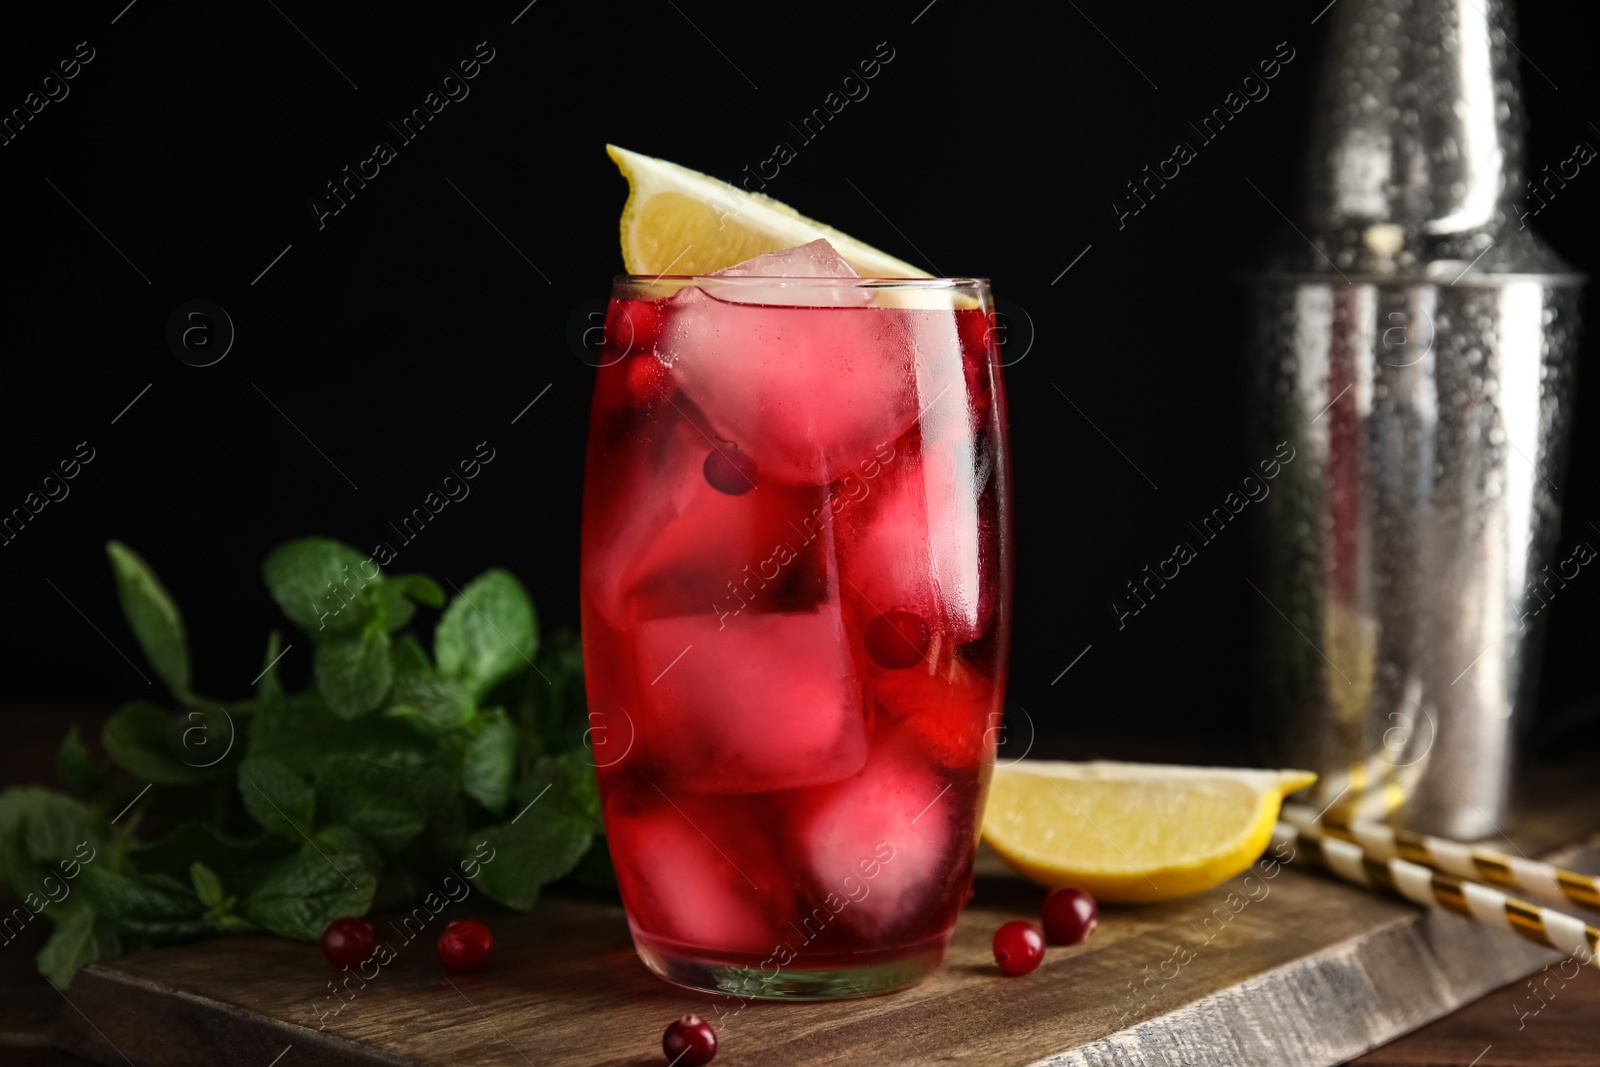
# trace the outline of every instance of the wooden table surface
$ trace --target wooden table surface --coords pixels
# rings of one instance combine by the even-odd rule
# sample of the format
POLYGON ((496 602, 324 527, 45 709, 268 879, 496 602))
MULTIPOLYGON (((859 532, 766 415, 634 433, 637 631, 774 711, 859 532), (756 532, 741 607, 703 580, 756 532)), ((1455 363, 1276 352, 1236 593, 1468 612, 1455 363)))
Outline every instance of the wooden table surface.
MULTIPOLYGON (((1373 1067, 1399 1067, 1427 1065, 1561 1067, 1600 1067, 1600 972, 1589 967, 1563 986, 1540 987, 1538 998, 1522 983, 1497 990, 1452 1014, 1360 1058, 1356 1063, 1373 1067)), ((86 1062, 45 1047, 49 1028, 58 1011, 76 1011, 33 968, 33 957, 46 932, 39 923, 23 937, 0 951, 0 1065, 23 1067, 82 1067, 86 1062)), ((54 750, 67 726, 77 721, 92 738, 103 715, 91 711, 25 712, 0 713, 0 728, 5 730, 6 744, 0 747, 0 785, 50 781, 54 750)), ((1528 776, 1530 785, 1557 780, 1561 775, 1528 776)))

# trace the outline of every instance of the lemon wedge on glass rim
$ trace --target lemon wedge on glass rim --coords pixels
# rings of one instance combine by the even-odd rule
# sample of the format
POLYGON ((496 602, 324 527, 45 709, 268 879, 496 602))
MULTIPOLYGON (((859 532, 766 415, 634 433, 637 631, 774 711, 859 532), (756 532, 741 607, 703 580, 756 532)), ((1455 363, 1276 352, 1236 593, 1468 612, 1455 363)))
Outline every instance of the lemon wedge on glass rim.
POLYGON ((828 226, 805 217, 783 203, 670 162, 607 145, 607 151, 629 183, 630 193, 621 218, 622 252, 627 273, 639 275, 699 275, 723 269, 752 258, 825 238, 862 278, 921 278, 928 274, 828 226))
POLYGON ((1316 776, 1306 771, 1232 769, 1107 762, 1078 763, 1030 760, 995 768, 982 827, 982 837, 1012 867, 1040 885, 1080 887, 1106 902, 1150 902, 1187 896, 1215 886, 1250 867, 1268 845, 1284 796, 1312 783, 1316 776))

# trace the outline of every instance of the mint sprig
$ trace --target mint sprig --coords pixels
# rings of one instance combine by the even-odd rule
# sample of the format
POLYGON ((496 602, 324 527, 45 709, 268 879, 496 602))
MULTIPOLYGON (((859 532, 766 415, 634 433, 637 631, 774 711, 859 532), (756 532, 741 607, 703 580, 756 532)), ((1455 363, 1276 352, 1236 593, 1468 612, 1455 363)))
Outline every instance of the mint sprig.
POLYGON ((112 541, 107 546, 121 606, 148 663, 176 700, 185 703, 194 702, 190 687, 190 661, 182 616, 173 600, 141 557, 120 542, 112 541))
POLYGON ((507 907, 529 909, 545 884, 567 877, 604 885, 608 870, 592 764, 585 753, 581 651, 575 634, 560 631, 541 644, 537 615, 524 587, 505 570, 489 570, 450 595, 422 574, 386 575, 359 551, 331 539, 307 538, 277 547, 261 568, 267 591, 305 638, 292 638, 313 665, 311 686, 291 693, 282 682, 283 637, 270 634, 253 696, 226 703, 197 696, 183 616, 167 589, 137 552, 115 541, 106 546, 119 599, 135 639, 175 705, 135 700, 107 720, 100 740, 113 766, 99 766, 76 731, 68 732, 56 759, 57 774, 69 793, 24 786, 0 792, 0 879, 56 930, 37 959, 41 972, 63 987, 86 962, 161 944, 250 931, 314 941, 334 918, 416 903, 446 868, 470 869, 484 894, 507 907), (420 608, 441 609, 430 642, 414 631, 420 608), (116 769, 137 781, 131 789, 112 788, 116 769))

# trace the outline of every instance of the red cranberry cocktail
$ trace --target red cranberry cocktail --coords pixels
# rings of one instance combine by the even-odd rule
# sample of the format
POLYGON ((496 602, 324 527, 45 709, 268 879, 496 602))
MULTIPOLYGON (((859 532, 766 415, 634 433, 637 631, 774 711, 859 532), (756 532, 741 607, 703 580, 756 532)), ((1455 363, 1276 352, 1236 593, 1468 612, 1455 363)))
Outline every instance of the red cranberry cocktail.
POLYGON ((684 985, 757 997, 853 997, 909 985, 937 966, 968 888, 1004 687, 1010 588, 1009 478, 1003 397, 988 286, 980 280, 749 276, 617 279, 593 401, 583 516, 582 609, 591 724, 609 846, 638 953, 658 975, 684 985))

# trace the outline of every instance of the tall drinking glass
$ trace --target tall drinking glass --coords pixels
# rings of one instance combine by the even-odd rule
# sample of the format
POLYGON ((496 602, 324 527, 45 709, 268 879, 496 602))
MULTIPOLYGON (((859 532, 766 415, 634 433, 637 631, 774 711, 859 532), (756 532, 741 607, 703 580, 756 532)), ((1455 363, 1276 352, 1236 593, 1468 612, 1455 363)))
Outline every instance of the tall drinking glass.
POLYGON ((694 988, 771 998, 852 998, 909 985, 936 968, 969 889, 980 814, 993 762, 1006 671, 1012 558, 1005 409, 988 284, 984 280, 706 277, 617 278, 592 408, 583 515, 581 600, 590 723, 610 850, 638 954, 663 979, 694 988))

